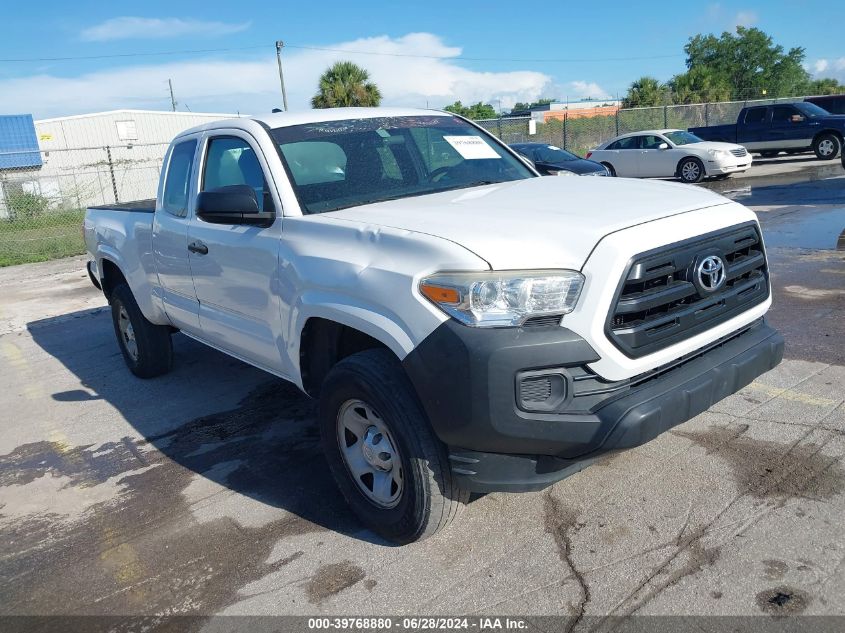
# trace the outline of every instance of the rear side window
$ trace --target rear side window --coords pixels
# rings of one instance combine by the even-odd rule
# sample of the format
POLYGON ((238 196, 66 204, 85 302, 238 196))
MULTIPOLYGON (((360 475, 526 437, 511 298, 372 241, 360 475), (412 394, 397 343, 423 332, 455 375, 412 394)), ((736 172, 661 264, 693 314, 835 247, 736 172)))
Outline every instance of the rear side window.
POLYGON ((162 207, 167 213, 179 217, 185 217, 187 213, 190 180, 197 143, 195 139, 177 144, 172 150, 169 163, 163 192, 162 207))
POLYGON ((638 137, 628 137, 617 140, 605 149, 613 150, 636 149, 638 137))
POLYGON ((746 111, 745 120, 743 121, 747 124, 752 123, 764 123, 766 116, 767 108, 763 107, 757 107, 755 108, 751 108, 746 111))

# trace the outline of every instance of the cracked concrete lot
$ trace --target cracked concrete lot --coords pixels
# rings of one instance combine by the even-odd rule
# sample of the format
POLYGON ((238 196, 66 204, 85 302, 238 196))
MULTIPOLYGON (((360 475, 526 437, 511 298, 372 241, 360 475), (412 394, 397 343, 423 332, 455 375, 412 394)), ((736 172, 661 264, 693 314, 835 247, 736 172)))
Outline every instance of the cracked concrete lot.
POLYGON ((611 456, 543 492, 522 495, 492 494, 475 499, 458 522, 432 540, 393 548, 360 527, 335 489, 319 449, 313 403, 283 382, 177 334, 174 372, 151 382, 133 378, 123 365, 102 296, 88 283, 81 258, 0 270, 0 614, 97 614, 467 614, 566 615, 577 628, 612 629, 611 616, 631 614, 736 615, 845 614, 845 318, 845 252, 833 250, 844 224, 845 178, 798 185, 740 188, 728 194, 758 210, 768 240, 775 300, 769 319, 787 338, 786 358, 779 367, 703 414, 635 450, 611 456))

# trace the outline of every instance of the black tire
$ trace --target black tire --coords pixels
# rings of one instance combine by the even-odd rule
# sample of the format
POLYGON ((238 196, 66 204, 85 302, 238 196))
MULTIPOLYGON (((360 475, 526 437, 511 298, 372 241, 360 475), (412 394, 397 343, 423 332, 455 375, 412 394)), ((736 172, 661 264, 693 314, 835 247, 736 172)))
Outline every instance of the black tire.
POLYGON ((814 139, 813 144, 813 150, 817 158, 821 160, 831 160, 836 158, 839 154, 842 147, 842 141, 836 134, 830 133, 823 133, 814 139))
POLYGON ((144 317, 128 285, 120 284, 113 289, 110 296, 110 303, 113 323, 118 343, 125 361, 131 372, 141 378, 152 378, 166 373, 172 368, 172 353, 171 330, 169 326, 153 324, 144 317), (131 328, 131 337, 122 324, 127 318, 131 328), (134 340, 134 352, 129 339, 134 340))
POLYGON ((775 157, 779 155, 779 151, 761 151, 759 155, 763 158, 771 158, 775 157))
POLYGON ((612 164, 605 162, 600 163, 608 170, 610 176, 616 178, 617 174, 612 164))
MULTIPOLYGON (((351 508, 365 525, 386 539, 403 544, 428 538, 453 520, 469 499, 469 492, 461 489, 453 482, 445 446, 436 436, 399 361, 389 350, 371 349, 349 356, 337 364, 328 375, 321 389, 319 419, 323 448, 332 473, 340 490, 351 508), (387 508, 368 498, 361 486, 369 485, 365 475, 356 480, 343 455, 339 429, 341 416, 351 405, 359 414, 367 409, 355 408, 354 402, 364 403, 376 412, 377 422, 386 427, 400 457, 402 487, 395 505, 387 508)), ((348 451, 364 440, 346 434, 343 441, 348 442, 344 450, 348 451)))
POLYGON ((690 184, 699 183, 705 176, 705 171, 703 163, 698 158, 688 157, 681 160, 678 165, 677 172, 679 179, 683 182, 690 184))

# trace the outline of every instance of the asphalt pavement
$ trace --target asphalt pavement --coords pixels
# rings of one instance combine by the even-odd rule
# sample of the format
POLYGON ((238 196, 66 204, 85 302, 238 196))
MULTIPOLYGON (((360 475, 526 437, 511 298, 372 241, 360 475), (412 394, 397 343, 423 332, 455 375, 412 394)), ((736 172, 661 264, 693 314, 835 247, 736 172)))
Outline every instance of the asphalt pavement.
MULTIPOLYGON (((524 494, 491 494, 474 499, 458 522, 426 542, 396 548, 360 527, 335 488, 319 449, 313 402, 284 382, 176 334, 173 373, 147 382, 133 377, 122 363, 103 296, 89 284, 81 257, 0 270, 0 615, 429 614, 566 615, 577 629, 611 629, 609 615, 748 615, 776 619, 785 615, 845 615, 845 319, 845 252, 834 250, 845 225, 845 177, 792 184, 788 176, 774 181, 733 178, 718 185, 724 192, 758 211, 769 246, 774 298, 769 320, 787 336, 784 363, 703 414, 639 448, 611 456, 543 492, 524 494)), ((200 619, 185 628, 209 626, 200 619)))

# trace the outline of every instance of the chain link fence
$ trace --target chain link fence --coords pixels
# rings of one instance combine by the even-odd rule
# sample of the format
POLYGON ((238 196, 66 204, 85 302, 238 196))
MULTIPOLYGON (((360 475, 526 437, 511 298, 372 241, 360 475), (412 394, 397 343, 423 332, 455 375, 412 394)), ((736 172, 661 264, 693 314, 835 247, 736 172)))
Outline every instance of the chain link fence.
MULTIPOLYGON (((39 261, 84 253, 81 229, 85 207, 155 197, 159 173, 168 143, 159 142, 40 150, 41 166, 0 168, 0 266, 39 261)), ((603 142, 620 134, 654 128, 685 128, 734 122, 740 110, 746 105, 774 103, 778 100, 761 100, 625 109, 613 107, 548 112, 545 120, 532 121, 530 117, 507 117, 476 122, 507 143, 538 142, 559 146, 582 156, 603 142)), ((168 137, 170 133, 158 124, 151 127, 157 139, 168 137)), ((16 163, 9 154, 0 152, 0 165, 16 163)), ((798 97, 779 101, 797 101, 798 97)))
POLYGON ((85 207, 155 197, 159 174, 168 143, 60 149, 40 152, 42 165, 36 168, 0 169, 0 266, 40 261, 84 253, 82 225, 85 207))
POLYGON ((802 97, 777 99, 660 106, 656 107, 628 109, 609 107, 542 112, 546 119, 532 121, 532 117, 507 117, 475 121, 507 144, 533 142, 555 145, 582 156, 600 144, 618 135, 650 129, 676 128, 684 130, 693 127, 734 123, 743 107, 754 105, 767 105, 772 103, 801 101, 802 97))

